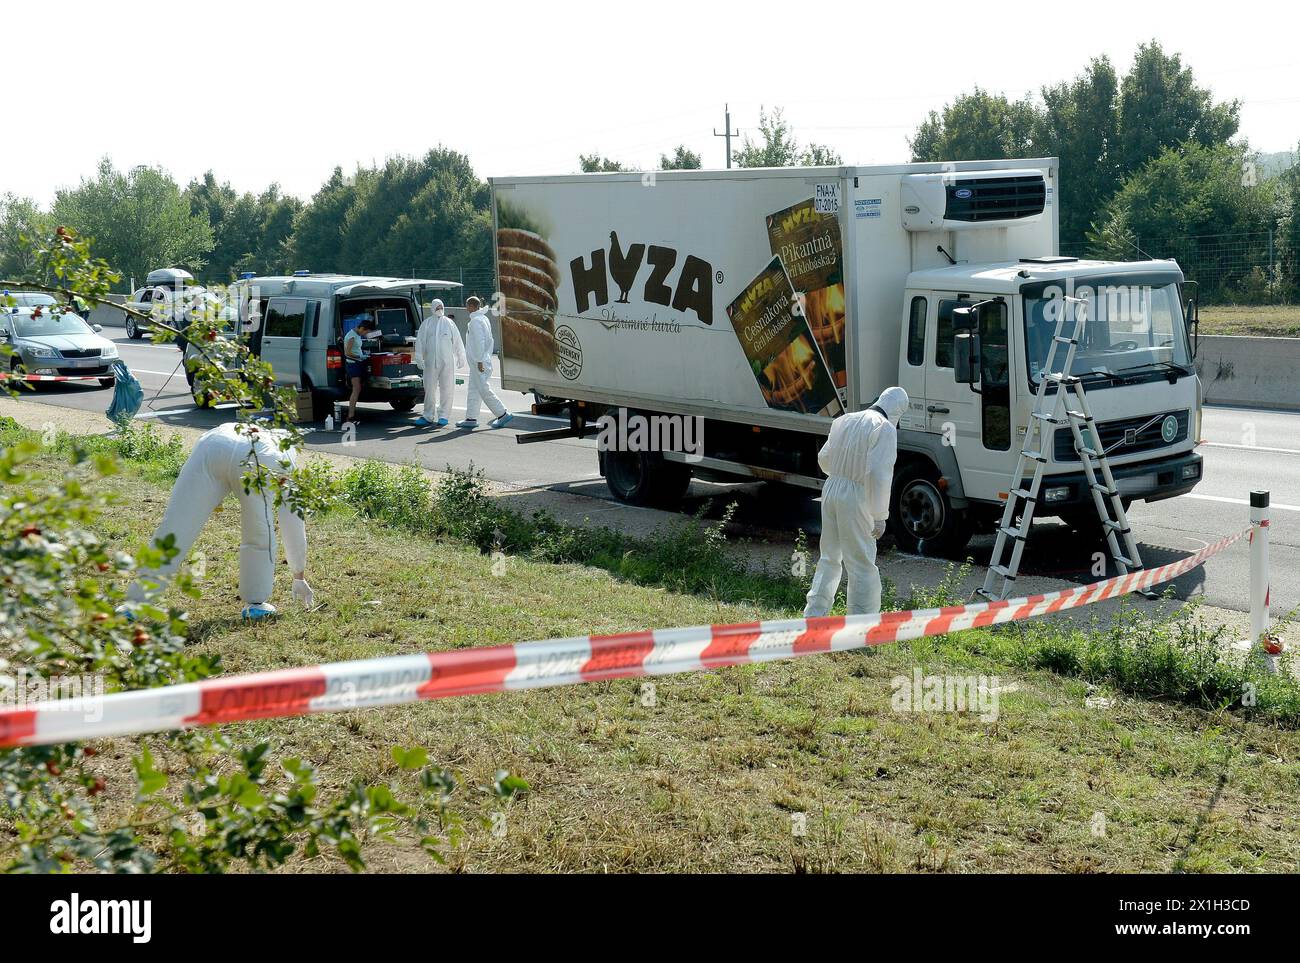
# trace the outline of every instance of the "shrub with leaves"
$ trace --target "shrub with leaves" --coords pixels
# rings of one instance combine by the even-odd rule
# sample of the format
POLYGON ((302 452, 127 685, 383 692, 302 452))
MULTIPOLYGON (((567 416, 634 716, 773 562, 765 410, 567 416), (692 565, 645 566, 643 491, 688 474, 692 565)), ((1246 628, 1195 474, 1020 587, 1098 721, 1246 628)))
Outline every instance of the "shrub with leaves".
MULTIPOLYGON (((328 798, 320 791, 314 768, 297 759, 275 760, 270 742, 235 747, 218 731, 206 729, 141 738, 133 759, 133 792, 124 793, 110 781, 128 778, 105 763, 94 742, 0 750, 0 869, 27 873, 87 869, 118 872, 221 871, 236 865, 254 869, 275 867, 297 852, 310 856, 330 849, 354 869, 362 868, 366 840, 406 838, 437 859, 457 840, 463 821, 452 804, 493 804, 526 787, 505 773, 472 800, 459 797, 453 775, 429 763, 423 749, 395 749, 400 776, 386 785, 351 784, 328 798), (166 772, 154 763, 157 752, 167 755, 166 772)), ((131 553, 101 540, 94 526, 107 501, 96 480, 119 470, 118 456, 159 466, 164 475, 180 468, 181 450, 149 429, 128 428, 109 445, 59 436, 48 450, 38 436, 5 419, 0 433, 0 709, 20 695, 51 694, 75 682, 84 696, 200 680, 217 672, 220 660, 186 651, 187 619, 183 610, 149 603, 124 612, 125 588, 140 566, 157 567, 176 553, 169 540, 131 553), (49 456, 66 455, 65 467, 51 472, 49 456)), ((283 430, 285 448, 300 440, 292 421, 292 395, 274 388, 269 369, 239 342, 222 336, 222 312, 204 307, 185 314, 183 328, 153 320, 156 341, 184 335, 195 348, 188 363, 198 387, 264 410, 265 422, 283 430)), ((116 276, 71 233, 62 229, 35 256, 34 278, 55 278, 56 284, 1 281, 6 289, 46 290, 64 299, 55 312, 71 311, 77 297, 87 304, 102 301, 116 276)), ((324 508, 332 500, 332 474, 310 465, 276 494, 302 513, 324 508)), ((182 571, 173 584, 183 597, 198 597, 195 581, 182 571)), ((268 479, 250 471, 245 484, 260 488, 268 479)))

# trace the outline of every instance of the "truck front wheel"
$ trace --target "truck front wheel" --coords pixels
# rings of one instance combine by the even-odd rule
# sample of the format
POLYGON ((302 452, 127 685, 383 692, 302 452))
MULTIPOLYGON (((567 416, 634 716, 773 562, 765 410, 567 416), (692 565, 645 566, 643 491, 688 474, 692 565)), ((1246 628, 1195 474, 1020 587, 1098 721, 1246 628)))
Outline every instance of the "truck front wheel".
POLYGON ((915 554, 944 557, 960 557, 972 534, 971 523, 966 512, 952 506, 945 487, 940 482, 938 473, 932 466, 913 462, 898 473, 893 487, 889 527, 901 551, 915 554))
POLYGON ((609 489, 616 499, 626 503, 643 506, 675 507, 689 488, 691 472, 688 465, 665 461, 660 452, 625 452, 607 451, 600 453, 602 471, 609 489))

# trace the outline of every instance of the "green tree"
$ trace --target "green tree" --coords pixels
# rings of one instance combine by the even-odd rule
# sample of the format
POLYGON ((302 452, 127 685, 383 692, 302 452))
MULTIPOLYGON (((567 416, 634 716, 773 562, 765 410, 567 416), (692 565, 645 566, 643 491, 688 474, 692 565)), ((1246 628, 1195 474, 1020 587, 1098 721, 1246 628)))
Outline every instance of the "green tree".
POLYGON ((610 159, 597 154, 579 155, 580 170, 584 173, 607 172, 621 172, 629 169, 619 162, 610 159))
POLYGON ((931 111, 909 141, 913 160, 933 162, 1013 158, 1032 155, 1034 132, 1041 122, 1039 109, 1028 99, 1012 101, 1002 94, 992 94, 977 87, 970 93, 961 95, 939 112, 931 111))
POLYGON ((760 109, 759 129, 759 140, 753 140, 746 134, 741 148, 733 151, 733 162, 740 168, 806 166, 834 166, 842 163, 840 156, 827 146, 811 143, 805 148, 800 147, 781 108, 774 108, 770 114, 766 110, 760 109))
POLYGON ((50 233, 50 219, 31 198, 6 194, 0 197, 0 277, 27 277, 36 266, 35 242, 50 233))
POLYGON ((355 180, 353 202, 345 216, 340 256, 350 272, 404 275, 445 267, 490 268, 490 194, 487 185, 478 178, 467 156, 440 146, 420 158, 391 157, 382 167, 362 173, 355 180))
POLYGON ((1240 262, 1267 262, 1267 234, 1277 221, 1280 182, 1249 177, 1251 155, 1246 145, 1222 144, 1208 147, 1191 143, 1178 147, 1169 147, 1130 176, 1106 205, 1088 237, 1091 254, 1102 258, 1132 259, 1144 253, 1153 257, 1175 257, 1186 267, 1194 265, 1202 283, 1202 295, 1209 298, 1245 281, 1240 262), (1233 257, 1224 248, 1221 235, 1237 235, 1233 257), (1241 245, 1258 247, 1241 257, 1241 245))
POLYGON ((186 188, 185 195, 195 215, 207 217, 213 229, 214 245, 200 278, 205 281, 225 283, 234 279, 240 272, 251 271, 261 274, 281 273, 289 269, 292 258, 291 241, 295 219, 305 206, 298 198, 282 195, 276 183, 258 196, 251 193, 238 194, 228 182, 219 183, 210 170, 200 179, 193 180, 186 188))
POLYGON ((212 228, 207 215, 196 214, 174 180, 159 168, 141 166, 120 173, 106 156, 101 160, 95 177, 83 179, 77 188, 58 191, 53 207, 53 219, 88 238, 95 255, 116 264, 125 279, 133 278, 140 284, 149 271, 161 267, 179 267, 201 272, 214 242, 212 228))
POLYGON ((1300 166, 1292 165, 1281 172, 1277 177, 1278 211, 1275 262, 1282 297, 1293 303, 1300 298, 1300 166))
POLYGON ((684 145, 678 145, 672 155, 661 154, 658 166, 660 170, 694 170, 702 168, 702 160, 699 154, 690 150, 684 145))
POLYGON ((265 274, 281 273, 293 270, 298 266, 291 263, 293 254, 292 239, 296 219, 304 208, 303 202, 296 197, 281 194, 278 184, 274 183, 255 199, 256 221, 256 241, 252 251, 253 258, 236 262, 234 273, 250 270, 265 274))
POLYGON ((1239 106, 1236 102, 1216 104, 1207 90, 1196 86, 1191 69, 1182 65, 1179 55, 1166 55, 1155 41, 1140 46, 1131 68, 1120 80, 1107 57, 1096 58, 1076 79, 1041 88, 1041 103, 1029 98, 1015 100, 977 88, 959 97, 940 111, 931 111, 910 140, 913 160, 934 162, 1052 155, 1060 158, 1061 238, 1067 242, 1083 240, 1104 205, 1126 177, 1168 147, 1190 142, 1209 147, 1227 142, 1237 131, 1239 106))
MULTIPOLYGON (((313 767, 289 757, 274 764, 269 741, 235 747, 216 729, 139 739, 129 775, 93 762, 96 746, 79 742, 0 749, 0 797, 6 831, 0 839, 0 872, 222 872, 234 866, 256 870, 280 866, 298 850, 310 858, 330 848, 353 869, 364 869, 361 841, 369 836, 396 844, 399 831, 437 860, 461 835, 464 818, 448 805, 458 787, 451 774, 430 764, 424 749, 394 747, 390 756, 402 774, 389 783, 323 788, 313 767), (129 781, 131 790, 105 805, 102 795, 108 779, 129 781), (166 748, 166 766, 156 767, 150 744, 166 748)), ((125 587, 140 566, 155 567, 176 553, 173 539, 155 543, 133 555, 104 537, 96 518, 111 498, 96 481, 118 470, 118 457, 166 446, 156 434, 125 422, 115 443, 88 445, 77 439, 47 439, 0 418, 0 573, 7 588, 0 596, 0 666, 26 688, 58 678, 94 676, 109 693, 198 680, 217 672, 220 660, 187 647, 188 621, 183 609, 152 602, 126 604, 125 587), (37 460, 62 453, 71 464, 51 471, 37 460)), ((224 338, 221 307, 199 301, 187 318, 186 335, 195 352, 186 360, 199 390, 216 392, 239 403, 238 421, 248 424, 254 409, 271 409, 271 424, 283 432, 282 449, 300 444, 291 389, 275 389, 270 367, 239 341, 224 338)), ((120 278, 72 232, 60 227, 43 245, 33 245, 31 278, 0 278, 0 285, 40 287, 65 300, 50 312, 60 317, 74 296, 100 303, 120 278)), ((322 473, 305 466, 271 491, 300 515, 323 508, 333 496, 322 473)), ((500 800, 527 789, 526 783, 501 771, 485 794, 500 800)), ((245 488, 266 492, 273 482, 264 467, 245 473, 245 488)), ((164 317, 154 317, 154 341, 173 340, 179 332, 164 317)), ((174 587, 190 599, 199 596, 194 579, 182 570, 174 587)))
POLYGON ((360 167, 353 176, 345 176, 341 167, 335 167, 331 175, 296 218, 292 238, 292 257, 294 264, 313 271, 348 271, 341 253, 346 230, 348 215, 357 201, 359 183, 366 179, 370 172, 360 167))
POLYGON ((1139 46, 1134 62, 1120 84, 1118 125, 1119 171, 1123 176, 1133 172, 1171 145, 1192 142, 1207 147, 1225 143, 1238 132, 1240 105, 1238 101, 1215 103, 1209 90, 1197 86, 1191 68, 1182 66, 1180 54, 1165 54, 1160 44, 1154 40, 1139 46))
POLYGON ((1042 88, 1043 106, 1029 149, 1035 156, 1054 156, 1062 159, 1058 176, 1061 197, 1060 232, 1062 240, 1073 243, 1084 239, 1094 217, 1119 185, 1118 80, 1111 62, 1104 56, 1093 60, 1087 69, 1073 81, 1042 88))
POLYGON ((213 232, 214 244, 208 256, 205 268, 198 278, 206 282, 227 282, 234 277, 237 264, 253 251, 256 243, 257 225, 257 208, 248 195, 241 197, 228 182, 218 183, 212 171, 207 171, 202 179, 192 180, 184 192, 194 216, 207 218, 213 232))

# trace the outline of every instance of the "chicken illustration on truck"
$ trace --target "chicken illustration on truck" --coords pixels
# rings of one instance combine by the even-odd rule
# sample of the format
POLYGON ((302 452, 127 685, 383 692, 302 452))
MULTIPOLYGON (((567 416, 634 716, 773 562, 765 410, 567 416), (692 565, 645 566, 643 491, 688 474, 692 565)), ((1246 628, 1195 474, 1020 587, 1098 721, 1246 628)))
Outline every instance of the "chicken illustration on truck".
MULTIPOLYGON (((889 525, 900 546, 913 552, 958 553, 976 530, 993 525, 1006 501, 1060 312, 1085 305, 1087 321, 1069 373, 1083 380, 1095 419, 1090 440, 1107 454, 1123 502, 1169 498, 1191 490, 1200 479, 1201 388, 1193 365, 1196 311, 1175 261, 1095 261, 1058 256, 1058 161, 1045 159, 839 167, 495 178, 492 182, 503 386, 567 404, 571 426, 522 440, 595 433, 599 417, 613 412, 700 419, 702 451, 600 446, 600 469, 615 497, 636 504, 669 504, 684 494, 691 478, 775 482, 820 489, 816 455, 835 415, 868 407, 890 384, 905 388, 912 404, 901 420, 889 525)), ((1099 524, 1076 443, 1067 426, 1053 430, 1036 515, 1058 516, 1079 527, 1099 524)))

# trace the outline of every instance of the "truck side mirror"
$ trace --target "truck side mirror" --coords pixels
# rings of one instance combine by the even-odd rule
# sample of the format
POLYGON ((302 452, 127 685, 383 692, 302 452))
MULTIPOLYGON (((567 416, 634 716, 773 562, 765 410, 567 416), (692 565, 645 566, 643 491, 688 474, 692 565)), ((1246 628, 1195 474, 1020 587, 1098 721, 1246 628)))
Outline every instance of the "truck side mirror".
POLYGON ((973 331, 961 331, 954 334, 954 377, 956 382, 974 386, 980 379, 980 342, 979 335, 973 331))
POLYGON ((1199 321, 1198 304, 1195 298, 1188 298, 1186 305, 1186 315, 1188 322, 1192 329, 1192 357, 1196 358, 1198 353, 1199 345, 1199 321))
POLYGON ((979 341, 979 305, 954 308, 952 315, 952 325, 954 333, 954 378, 956 382, 971 385, 978 383, 980 350, 979 341))

